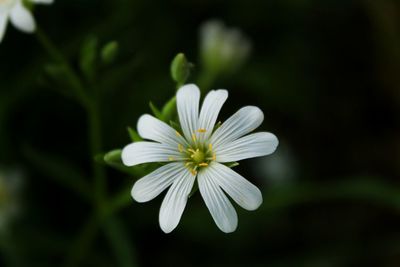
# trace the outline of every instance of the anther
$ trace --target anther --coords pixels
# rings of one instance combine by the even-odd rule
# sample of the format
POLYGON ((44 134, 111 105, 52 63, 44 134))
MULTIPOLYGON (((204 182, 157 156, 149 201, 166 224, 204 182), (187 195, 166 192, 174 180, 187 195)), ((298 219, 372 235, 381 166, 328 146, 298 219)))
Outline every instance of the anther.
POLYGON ((197 140, 196 136, 193 132, 192 137, 193 141, 195 141, 196 142, 197 140))
POLYGON ((190 170, 190 171, 193 176, 195 176, 197 173, 197 171, 193 169, 190 170))
POLYGON ((212 147, 213 149, 211 142, 209 145, 209 150, 212 151, 212 147))
POLYGON ((208 165, 208 163, 202 162, 204 163, 199 163, 198 166, 203 167, 209 166, 208 165))
POLYGON ((212 159, 213 160, 215 161, 216 159, 216 153, 214 153, 212 159))
POLYGON ((169 157, 169 159, 168 157, 169 161, 174 161, 174 157, 169 157))
POLYGON ((178 144, 178 148, 179 152, 183 152, 183 146, 180 144, 178 144))
POLYGON ((197 130, 199 133, 205 133, 206 131, 206 129, 202 128, 201 128, 197 130))
POLYGON ((183 136, 177 131, 175 132, 178 137, 179 137, 183 136))

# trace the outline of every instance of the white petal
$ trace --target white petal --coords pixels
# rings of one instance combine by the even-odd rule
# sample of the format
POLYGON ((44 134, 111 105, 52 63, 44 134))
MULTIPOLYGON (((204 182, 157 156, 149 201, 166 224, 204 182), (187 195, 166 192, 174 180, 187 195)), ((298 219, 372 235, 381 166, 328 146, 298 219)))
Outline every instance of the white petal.
POLYGON ((12 9, 10 13, 10 18, 13 25, 20 30, 24 32, 31 33, 35 31, 36 25, 33 17, 30 11, 25 7, 23 5, 21 1, 18 1, 14 7, 12 9))
POLYGON ((228 92, 225 90, 213 90, 208 93, 204 100, 201 110, 199 120, 199 128, 207 130, 205 133, 199 134, 201 139, 205 140, 210 136, 214 127, 219 113, 224 103, 228 97, 228 92))
POLYGON ((132 197, 138 202, 146 202, 151 200, 158 196, 162 192, 173 183, 174 180, 180 176, 183 171, 187 170, 182 162, 173 162, 175 163, 170 163, 161 167, 149 174, 138 180, 134 185, 131 192, 132 197))
POLYGON ((199 103, 200 97, 200 91, 198 87, 194 84, 190 84, 182 87, 178 90, 177 95, 177 107, 180 123, 184 134, 187 140, 192 140, 192 134, 198 130, 199 103))
POLYGON ((199 172, 198 179, 199 189, 207 207, 209 210, 216 224, 221 231, 228 233, 235 231, 237 227, 238 221, 237 214, 233 206, 228 199, 222 190, 217 184, 214 178, 208 170, 210 169, 208 168, 199 172))
POLYGON ((262 194, 258 188, 243 177, 228 167, 219 163, 213 162, 207 169, 210 175, 219 186, 239 205, 243 208, 247 210, 255 210, 261 205, 262 201, 262 194))
POLYGON ((53 0, 31 0, 31 2, 39 4, 51 4, 55 1, 53 0))
POLYGON ((180 220, 187 202, 188 197, 192 189, 195 180, 195 176, 193 175, 185 168, 185 170, 181 172, 168 191, 162 203, 160 210, 159 217, 160 227, 165 233, 169 233, 176 228, 180 220))
POLYGON ((254 133, 238 139, 232 142, 228 143, 218 146, 214 150, 216 154, 216 161, 221 162, 229 162, 238 161, 244 159, 258 157, 268 155, 273 153, 276 149, 279 143, 277 138, 274 134, 266 132, 260 132, 258 133, 254 133))
POLYGON ((210 143, 212 143, 215 148, 220 145, 225 144, 231 142, 256 129, 262 122, 264 118, 263 112, 257 107, 253 106, 247 106, 242 108, 238 111, 222 124, 220 128, 217 129, 210 139, 210 143))
POLYGON ((142 138, 147 139, 166 144, 170 144, 172 146, 176 147, 180 144, 186 144, 186 140, 182 137, 177 135, 177 132, 170 126, 164 122, 150 115, 146 114, 140 117, 138 121, 137 128, 139 134, 142 138))
POLYGON ((5 34, 8 20, 8 14, 6 13, 2 14, 0 14, 0 44, 5 34))
POLYGON ((136 142, 128 145, 123 149, 122 154, 122 160, 124 164, 128 166, 132 166, 144 163, 157 162, 166 162, 171 161, 182 160, 183 158, 181 153, 179 153, 178 149, 169 145, 152 142, 136 142))

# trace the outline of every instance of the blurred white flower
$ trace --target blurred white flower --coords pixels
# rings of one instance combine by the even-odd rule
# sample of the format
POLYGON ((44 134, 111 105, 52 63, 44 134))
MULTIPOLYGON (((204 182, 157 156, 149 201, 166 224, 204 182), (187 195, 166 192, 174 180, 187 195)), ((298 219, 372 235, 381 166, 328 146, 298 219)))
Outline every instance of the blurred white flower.
MULTIPOLYGON (((23 0, 0 0, 0 44, 6 32, 7 25, 9 20, 16 28, 24 32, 29 33, 34 32, 36 28, 36 24, 33 16, 30 10, 24 5, 23 0)), ((53 3, 53 0, 27 0, 34 3, 49 4, 53 3)))
POLYGON ((8 227, 18 214, 20 210, 20 202, 19 198, 22 187, 22 176, 20 172, 16 171, 7 171, 1 170, 0 173, 0 234, 5 233, 8 227))
POLYGON ((245 61, 248 57, 251 49, 251 43, 238 29, 232 28, 227 28, 221 21, 212 20, 203 24, 200 29, 200 48, 201 60, 205 68, 210 72, 216 74, 220 74, 231 73, 238 69, 245 61))
POLYGON ((163 166, 137 181, 132 190, 132 197, 139 202, 146 202, 153 199, 171 185, 161 205, 159 217, 160 226, 164 232, 169 233, 178 225, 196 178, 198 182, 200 192, 217 226, 224 232, 232 232, 236 229, 238 220, 236 211, 225 194, 229 195, 238 205, 248 210, 256 210, 262 202, 262 196, 260 190, 240 175, 228 167, 229 163, 248 158, 264 156, 274 152, 278 144, 278 139, 272 133, 262 132, 246 135, 258 127, 262 122, 264 117, 262 112, 259 108, 252 106, 243 107, 219 127, 214 127, 221 108, 228 96, 228 92, 224 90, 210 91, 205 98, 199 113, 200 90, 194 84, 182 86, 177 93, 177 107, 182 134, 163 122, 150 115, 144 115, 139 119, 137 127, 139 133, 143 138, 156 142, 136 142, 124 147, 122 154, 122 159, 125 165, 132 166, 144 163, 157 162, 169 162, 163 166))

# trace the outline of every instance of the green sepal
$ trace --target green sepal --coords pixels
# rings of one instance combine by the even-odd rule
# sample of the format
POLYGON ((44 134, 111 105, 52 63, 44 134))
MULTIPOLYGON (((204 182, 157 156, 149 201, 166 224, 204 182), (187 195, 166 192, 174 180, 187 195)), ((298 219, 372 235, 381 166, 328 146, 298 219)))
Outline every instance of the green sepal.
POLYGON ((33 1, 25 0, 22 1, 24 6, 25 7, 30 11, 33 12, 34 10, 34 5, 33 1))
POLYGON ((163 121, 166 122, 170 121, 176 114, 176 96, 175 96, 169 100, 164 106, 161 112, 163 121))
POLYGON ((170 120, 170 122, 169 122, 171 127, 173 128, 181 134, 183 134, 183 132, 181 128, 180 124, 174 121, 170 120))
POLYGON ((93 36, 89 36, 84 42, 81 48, 81 53, 80 60, 79 64, 82 72, 88 80, 93 80, 95 77, 96 69, 96 65, 98 50, 98 39, 93 36))
POLYGON ((138 142, 143 140, 137 132, 137 131, 130 127, 127 127, 127 130, 130 137, 133 142, 138 142))
POLYGON ((213 129, 213 132, 217 130, 222 124, 221 120, 220 122, 219 120, 215 125, 213 129))
POLYGON ((111 41, 103 46, 101 50, 101 58, 103 63, 107 65, 113 63, 115 60, 118 54, 119 46, 118 42, 114 41, 111 41))
POLYGON ((197 182, 195 183, 194 184, 190 193, 188 197, 189 198, 190 198, 197 192, 199 188, 198 187, 198 183, 197 182))
POLYGON ((160 110, 151 102, 149 102, 149 106, 153 113, 158 119, 162 120, 162 114, 160 110))
POLYGON ((129 167, 124 165, 121 158, 122 150, 120 149, 115 149, 104 154, 100 154, 95 156, 95 158, 96 162, 101 163, 107 165, 127 174, 132 175, 138 177, 144 176, 145 174, 143 168, 138 166, 129 167))
POLYGON ((230 168, 232 168, 237 166, 240 164, 237 162, 226 162, 228 163, 223 163, 224 165, 230 168))

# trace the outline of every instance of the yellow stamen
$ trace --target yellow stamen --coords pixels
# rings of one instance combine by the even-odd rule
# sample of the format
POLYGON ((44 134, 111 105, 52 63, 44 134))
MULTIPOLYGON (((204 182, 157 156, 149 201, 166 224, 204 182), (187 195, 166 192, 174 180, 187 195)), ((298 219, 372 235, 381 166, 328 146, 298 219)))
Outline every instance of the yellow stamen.
POLYGON ((198 165, 198 166, 203 167, 209 166, 207 165, 209 164, 204 162, 199 164, 198 165))
POLYGON ((167 158, 170 160, 168 161, 174 161, 174 158, 172 157, 167 158))
POLYGON ((183 136, 177 131, 175 132, 178 137, 179 137, 183 136))
POLYGON ((185 165, 187 167, 191 165, 191 162, 186 162, 185 165))
POLYGON ((209 145, 209 150, 212 151, 212 147, 213 149, 211 142, 209 145))
POLYGON ((213 160, 215 161, 216 159, 216 153, 214 153, 212 159, 213 160))
POLYGON ((193 176, 195 176, 197 173, 197 171, 193 169, 190 170, 190 171, 193 176))
POLYGON ((190 151, 188 152, 194 153, 196 152, 192 149, 190 148, 186 150, 190 151))
POLYGON ((199 133, 205 133, 206 131, 206 129, 202 128, 201 128, 197 130, 199 133))
POLYGON ((180 144, 178 144, 178 148, 179 152, 183 152, 183 146, 180 144))
POLYGON ((195 141, 196 142, 197 140, 196 136, 193 132, 192 137, 193 141, 195 141))

